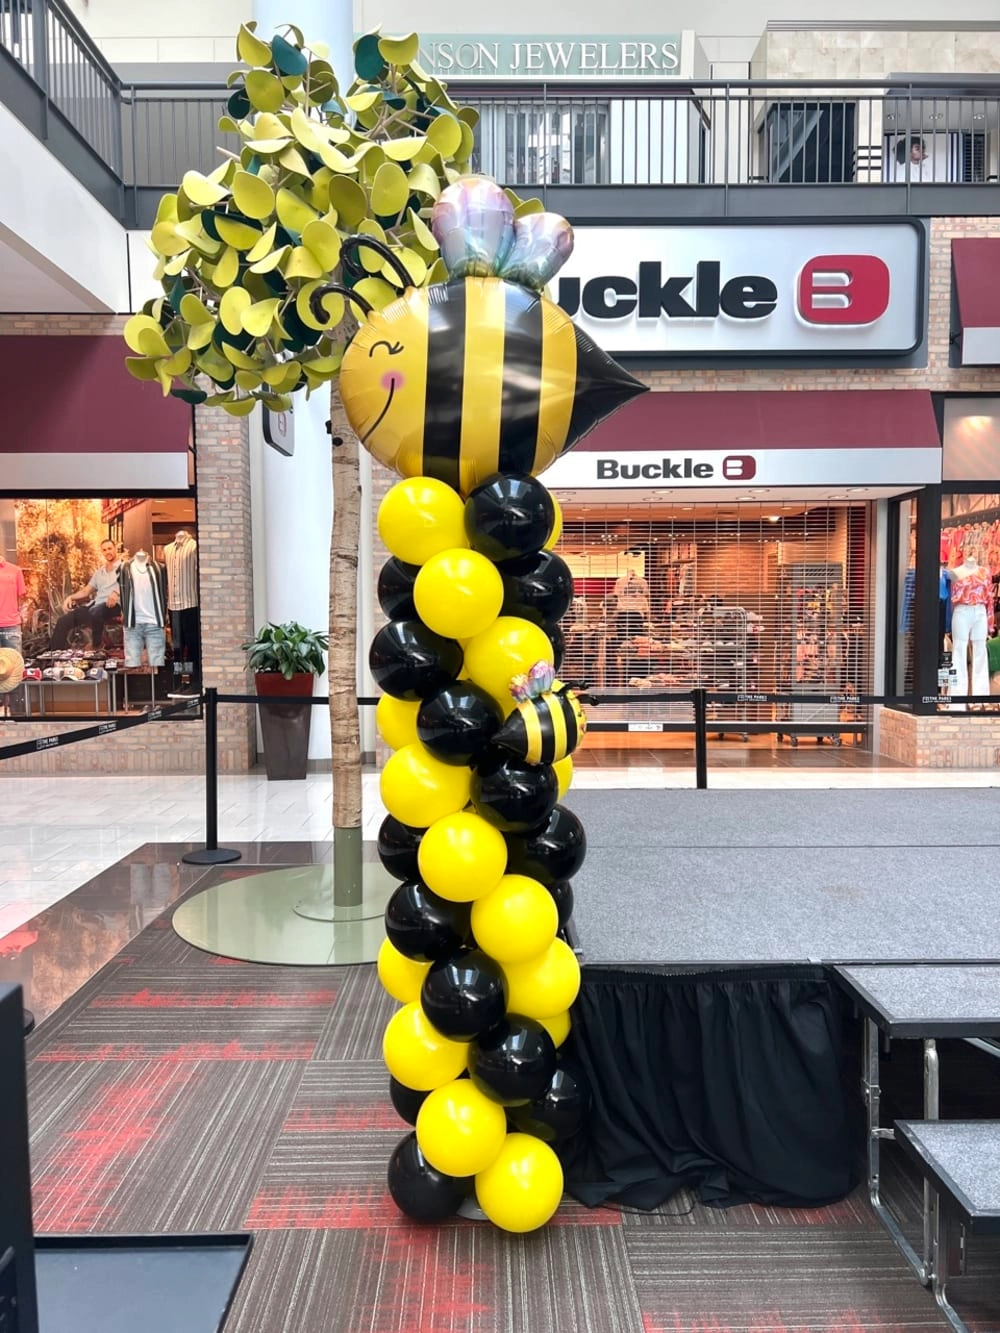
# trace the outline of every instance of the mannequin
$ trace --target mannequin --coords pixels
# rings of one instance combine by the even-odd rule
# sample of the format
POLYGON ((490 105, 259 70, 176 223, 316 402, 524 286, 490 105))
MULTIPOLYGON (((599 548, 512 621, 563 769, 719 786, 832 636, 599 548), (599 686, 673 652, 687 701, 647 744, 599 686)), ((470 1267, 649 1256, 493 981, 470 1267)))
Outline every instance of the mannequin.
POLYGON ((986 640, 994 629, 994 604, 991 572, 979 564, 972 551, 960 552, 960 562, 951 566, 948 571, 951 587, 952 620, 951 627, 953 663, 957 676, 957 695, 989 695, 990 689, 986 640), (972 647, 971 680, 969 670, 969 643, 972 647))
POLYGON ((26 593, 25 583, 21 567, 9 562, 0 553, 0 648, 8 648, 20 653, 22 646, 22 637, 20 604, 26 593))
POLYGON ((647 581, 630 568, 626 574, 617 579, 614 586, 614 594, 616 601, 616 633, 622 638, 641 632, 650 615, 649 591, 647 581))
POLYGON ((119 574, 124 630, 125 667, 139 667, 142 663, 142 654, 144 647, 150 668, 161 667, 165 663, 166 577, 164 568, 149 556, 145 549, 139 548, 131 559, 123 563, 119 574))
POLYGON ((200 674, 200 630, 198 604, 198 549, 196 541, 185 528, 177 529, 174 540, 165 548, 164 557, 167 581, 167 606, 170 613, 171 629, 175 673, 181 672, 196 679, 200 674))

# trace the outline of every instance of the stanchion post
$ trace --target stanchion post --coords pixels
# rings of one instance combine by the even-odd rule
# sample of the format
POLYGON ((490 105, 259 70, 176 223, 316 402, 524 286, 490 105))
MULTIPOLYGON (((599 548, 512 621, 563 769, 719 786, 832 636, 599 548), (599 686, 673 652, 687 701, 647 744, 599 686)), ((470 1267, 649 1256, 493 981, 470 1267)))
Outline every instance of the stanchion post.
POLYGON ((185 863, 197 865, 211 865, 229 863, 240 859, 242 854, 238 850, 218 847, 218 690, 214 687, 208 687, 204 690, 203 701, 205 724, 206 844, 204 848, 184 854, 181 859, 185 863))
POLYGON ((696 687, 691 692, 694 709, 695 739, 696 789, 707 789, 708 783, 707 754, 707 690, 703 687, 696 687))

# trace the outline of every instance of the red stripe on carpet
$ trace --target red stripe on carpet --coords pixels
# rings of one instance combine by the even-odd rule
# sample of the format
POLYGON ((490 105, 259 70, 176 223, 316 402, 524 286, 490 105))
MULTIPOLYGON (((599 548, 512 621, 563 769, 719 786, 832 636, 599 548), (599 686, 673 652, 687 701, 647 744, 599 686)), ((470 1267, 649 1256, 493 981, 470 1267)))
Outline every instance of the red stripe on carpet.
POLYGON ((146 989, 130 995, 95 997, 89 1007, 95 1009, 220 1008, 246 1008, 253 1007, 281 1009, 329 1007, 337 1000, 337 992, 333 989, 325 989, 299 994, 245 990, 237 991, 222 991, 212 994, 202 994, 180 991, 155 992, 146 989))
POLYGON ((234 1041, 223 1045, 210 1043, 189 1043, 164 1051, 151 1051, 142 1046, 109 1044, 86 1048, 54 1047, 39 1053, 35 1058, 38 1063, 61 1063, 145 1060, 154 1059, 166 1062, 182 1062, 203 1060, 264 1061, 308 1061, 313 1057, 315 1042, 304 1042, 284 1046, 273 1043, 266 1044, 257 1049, 251 1049, 238 1042, 234 1041))

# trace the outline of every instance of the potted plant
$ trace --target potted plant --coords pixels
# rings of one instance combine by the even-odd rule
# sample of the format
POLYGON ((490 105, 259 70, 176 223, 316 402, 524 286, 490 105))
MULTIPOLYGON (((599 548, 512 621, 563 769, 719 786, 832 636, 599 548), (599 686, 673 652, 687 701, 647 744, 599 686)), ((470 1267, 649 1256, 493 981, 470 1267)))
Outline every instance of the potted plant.
POLYGON ((328 647, 328 636, 308 629, 295 622, 280 624, 269 623, 257 631, 255 638, 241 646, 247 654, 247 669, 254 672, 255 693, 276 700, 259 706, 266 772, 269 780, 300 780, 306 777, 312 706, 294 702, 312 696, 316 676, 325 671, 324 654, 328 647))

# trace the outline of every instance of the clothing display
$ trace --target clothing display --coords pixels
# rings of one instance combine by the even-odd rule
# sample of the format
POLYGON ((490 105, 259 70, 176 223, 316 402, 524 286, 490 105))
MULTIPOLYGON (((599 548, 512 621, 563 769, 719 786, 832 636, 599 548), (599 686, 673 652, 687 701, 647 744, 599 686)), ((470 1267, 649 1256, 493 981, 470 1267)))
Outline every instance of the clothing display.
POLYGON ((168 610, 173 611, 188 610, 197 606, 199 602, 198 587, 197 544, 186 530, 178 530, 174 540, 164 549, 164 561, 166 572, 168 592, 168 610))
POLYGON ((125 667, 138 667, 142 665, 143 648, 145 650, 148 664, 151 668, 164 666, 166 657, 166 635, 163 627, 150 622, 140 622, 133 626, 126 626, 124 632, 125 667))
POLYGON ((123 617, 126 628, 133 628, 137 622, 137 609, 136 586, 141 582, 143 605, 150 607, 151 620, 146 623, 153 623, 162 628, 166 623, 166 602, 167 598, 166 577, 164 567, 151 559, 141 560, 138 555, 123 564, 119 574, 123 617))
POLYGON ((133 559, 124 563, 120 572, 120 580, 124 628, 125 667, 139 667, 142 663, 142 654, 145 647, 149 667, 164 666, 166 643, 165 629, 166 619, 166 575, 163 566, 138 551, 133 559))

